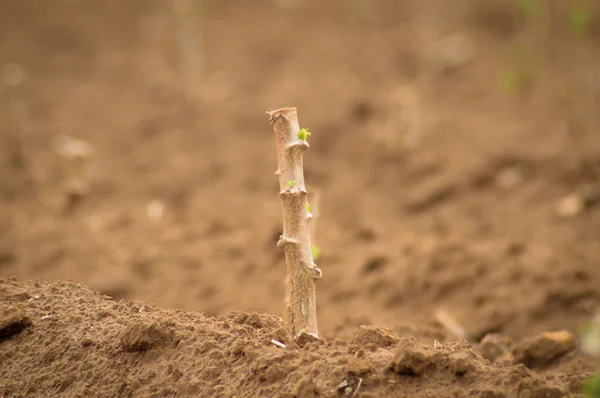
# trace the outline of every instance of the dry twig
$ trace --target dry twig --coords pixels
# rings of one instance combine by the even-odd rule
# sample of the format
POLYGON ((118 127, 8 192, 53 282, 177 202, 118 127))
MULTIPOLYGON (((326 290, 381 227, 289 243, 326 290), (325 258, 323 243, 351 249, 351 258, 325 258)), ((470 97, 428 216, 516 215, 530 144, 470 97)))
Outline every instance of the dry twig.
POLYGON ((201 36, 199 28, 200 22, 200 12, 201 2, 189 0, 172 0, 173 12, 177 27, 178 35, 178 44, 180 59, 181 77, 183 81, 183 90, 190 100, 196 99, 198 94, 198 89, 200 86, 204 63, 201 36))
POLYGON ((440 309, 435 312, 435 318, 437 322, 453 335, 460 340, 469 339, 469 334, 464 327, 460 325, 456 319, 446 311, 442 309, 440 309))

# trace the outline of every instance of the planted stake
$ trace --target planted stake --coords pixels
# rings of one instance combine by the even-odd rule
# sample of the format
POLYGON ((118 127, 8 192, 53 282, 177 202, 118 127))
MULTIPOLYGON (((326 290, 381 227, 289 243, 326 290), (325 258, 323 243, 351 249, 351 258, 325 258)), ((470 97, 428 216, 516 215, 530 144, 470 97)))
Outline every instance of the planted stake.
POLYGON ((319 338, 317 323, 315 286, 315 280, 322 276, 322 272, 313 262, 310 234, 310 227, 311 215, 308 210, 307 195, 304 178, 303 167, 303 154, 310 147, 306 140, 307 134, 302 134, 298 124, 296 108, 290 107, 267 112, 270 117, 269 121, 273 126, 276 138, 277 149, 278 169, 275 174, 279 177, 280 195, 283 212, 283 233, 277 245, 284 250, 287 269, 287 316, 296 340, 304 340, 312 338, 319 338))

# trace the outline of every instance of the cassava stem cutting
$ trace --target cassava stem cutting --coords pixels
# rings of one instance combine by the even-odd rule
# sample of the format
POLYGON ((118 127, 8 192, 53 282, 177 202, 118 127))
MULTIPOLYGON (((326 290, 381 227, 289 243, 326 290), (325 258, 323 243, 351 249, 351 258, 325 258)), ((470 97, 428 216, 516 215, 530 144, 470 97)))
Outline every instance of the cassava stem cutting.
POLYGON ((304 178, 303 167, 303 153, 310 147, 306 140, 307 134, 302 134, 298 123, 296 107, 289 107, 267 112, 274 130, 276 138, 278 169, 275 174, 279 177, 280 195, 283 211, 283 232, 277 245, 284 250, 286 260, 288 288, 287 295, 287 312, 292 331, 296 339, 301 339, 310 336, 319 338, 317 322, 315 286, 315 280, 322 276, 321 270, 314 264, 310 236, 310 227, 311 215, 308 210, 307 195, 304 178))

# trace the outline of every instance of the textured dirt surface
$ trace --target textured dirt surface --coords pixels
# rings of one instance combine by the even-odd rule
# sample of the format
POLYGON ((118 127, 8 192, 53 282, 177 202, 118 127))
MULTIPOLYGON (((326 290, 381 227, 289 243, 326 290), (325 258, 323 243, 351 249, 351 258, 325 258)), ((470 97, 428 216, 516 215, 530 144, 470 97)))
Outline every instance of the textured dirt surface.
MULTIPOLYGON (((543 352, 508 344, 506 354, 493 361, 483 358, 480 347, 472 347, 468 343, 424 344, 411 337, 399 337, 392 330, 378 326, 359 326, 349 340, 334 339, 310 343, 301 348, 290 341, 286 324, 278 317, 248 312, 235 312, 214 318, 181 310, 165 310, 135 301, 117 302, 86 287, 66 282, 50 284, 26 283, 4 280, 0 284, 1 315, 10 310, 21 314, 22 320, 11 319, 16 323, 28 320, 24 328, 13 328, 9 336, 3 328, 0 343, 0 395, 7 397, 90 396, 125 396, 164 397, 168 396, 261 397, 338 397, 351 396, 372 397, 387 396, 410 397, 553 397, 576 396, 591 368, 588 361, 571 346, 561 351, 543 352), (552 361, 540 366, 526 365, 519 353, 528 350, 528 357, 552 361), (275 345, 272 340, 285 344, 285 348, 275 345)), ((546 345, 541 338, 525 345, 546 345)))
MULTIPOLYGON (((504 0, 481 3, 462 19, 442 7, 444 34, 459 29, 477 49, 471 61, 449 71, 423 77, 410 4, 406 1, 378 1, 364 11, 361 1, 310 1, 288 8, 266 1, 205 1, 201 22, 205 64, 192 101, 182 92, 169 10, 158 1, 60 1, 47 8, 32 0, 10 1, 0 11, 0 65, 5 72, 13 62, 25 69, 25 82, 15 88, 5 83, 0 90, 0 277, 49 282, 71 280, 114 298, 114 302, 72 285, 17 285, 26 299, 2 296, 0 336, 22 332, 2 341, 2 383, 6 397, 43 386, 73 397, 101 378, 110 392, 164 395, 166 387, 193 395, 222 389, 222 396, 287 393, 310 396, 314 389, 328 396, 345 380, 350 391, 361 383, 361 393, 435 397, 456 387, 458 396, 517 396, 515 391, 543 391, 528 396, 559 396, 573 390, 591 363, 575 352, 581 328, 598 309, 600 301, 597 238, 600 216, 594 201, 573 217, 557 216, 557 203, 569 195, 597 186, 600 142, 583 128, 567 134, 567 104, 581 105, 577 123, 594 125, 581 102, 563 96, 565 70, 574 62, 555 41, 541 51, 550 62, 540 75, 540 85, 520 96, 504 94, 499 87, 520 22, 504 0), (275 247, 281 228, 274 141, 265 110, 297 105, 301 124, 313 132, 305 161, 307 183, 322 193, 316 240, 324 253, 318 263, 324 274, 317 287, 320 328, 328 344, 283 352, 268 341, 282 326, 285 269, 281 251, 275 247), (52 151, 53 140, 64 133, 89 141, 95 149, 90 168, 91 194, 69 214, 63 211, 62 177, 66 163, 52 151), (394 98, 406 85, 421 91, 422 141, 413 151, 397 147, 398 134, 391 130, 399 110, 394 98), (353 333, 363 324, 382 326, 403 340, 377 335, 374 350, 361 348, 353 333), (486 363, 475 350, 451 342, 462 335, 476 345, 487 335, 486 363), (459 324, 463 333, 452 334, 435 319, 441 309, 459 324), (573 332, 575 340, 543 337, 541 332, 573 332), (260 327, 249 326, 234 317, 259 319, 260 327), (37 363, 25 380, 21 370, 29 362, 37 363), (81 342, 83 330, 91 335, 88 347, 81 342), (142 301, 146 305, 117 303, 122 299, 142 301), (245 381, 231 380, 231 368, 245 381), (47 359, 32 353, 48 349, 47 359), (203 366, 202 357, 215 363, 203 366), (464 364, 467 375, 457 375, 464 364)), ((590 64, 598 61, 598 30, 582 46, 590 64)))

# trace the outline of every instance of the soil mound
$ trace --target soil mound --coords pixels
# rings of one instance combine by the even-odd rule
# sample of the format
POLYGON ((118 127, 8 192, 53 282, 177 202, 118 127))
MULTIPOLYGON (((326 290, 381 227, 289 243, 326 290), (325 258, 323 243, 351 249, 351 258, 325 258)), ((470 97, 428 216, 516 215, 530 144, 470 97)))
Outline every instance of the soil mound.
POLYGON ((47 284, 1 280, 0 285, 0 381, 0 397, 93 396, 130 397, 206 396, 217 397, 475 397, 489 398, 512 397, 553 397, 578 396, 582 382, 590 374, 591 362, 578 353, 568 333, 545 334, 516 344, 492 336, 476 347, 464 342, 424 344, 411 337, 401 338, 389 329, 371 325, 360 325, 349 340, 333 339, 310 343, 300 347, 292 341, 285 322, 278 317, 254 313, 236 312, 215 318, 192 312, 164 309, 134 301, 116 301, 84 286, 66 282, 47 284), (495 349, 504 352, 493 359, 489 354, 495 349))

